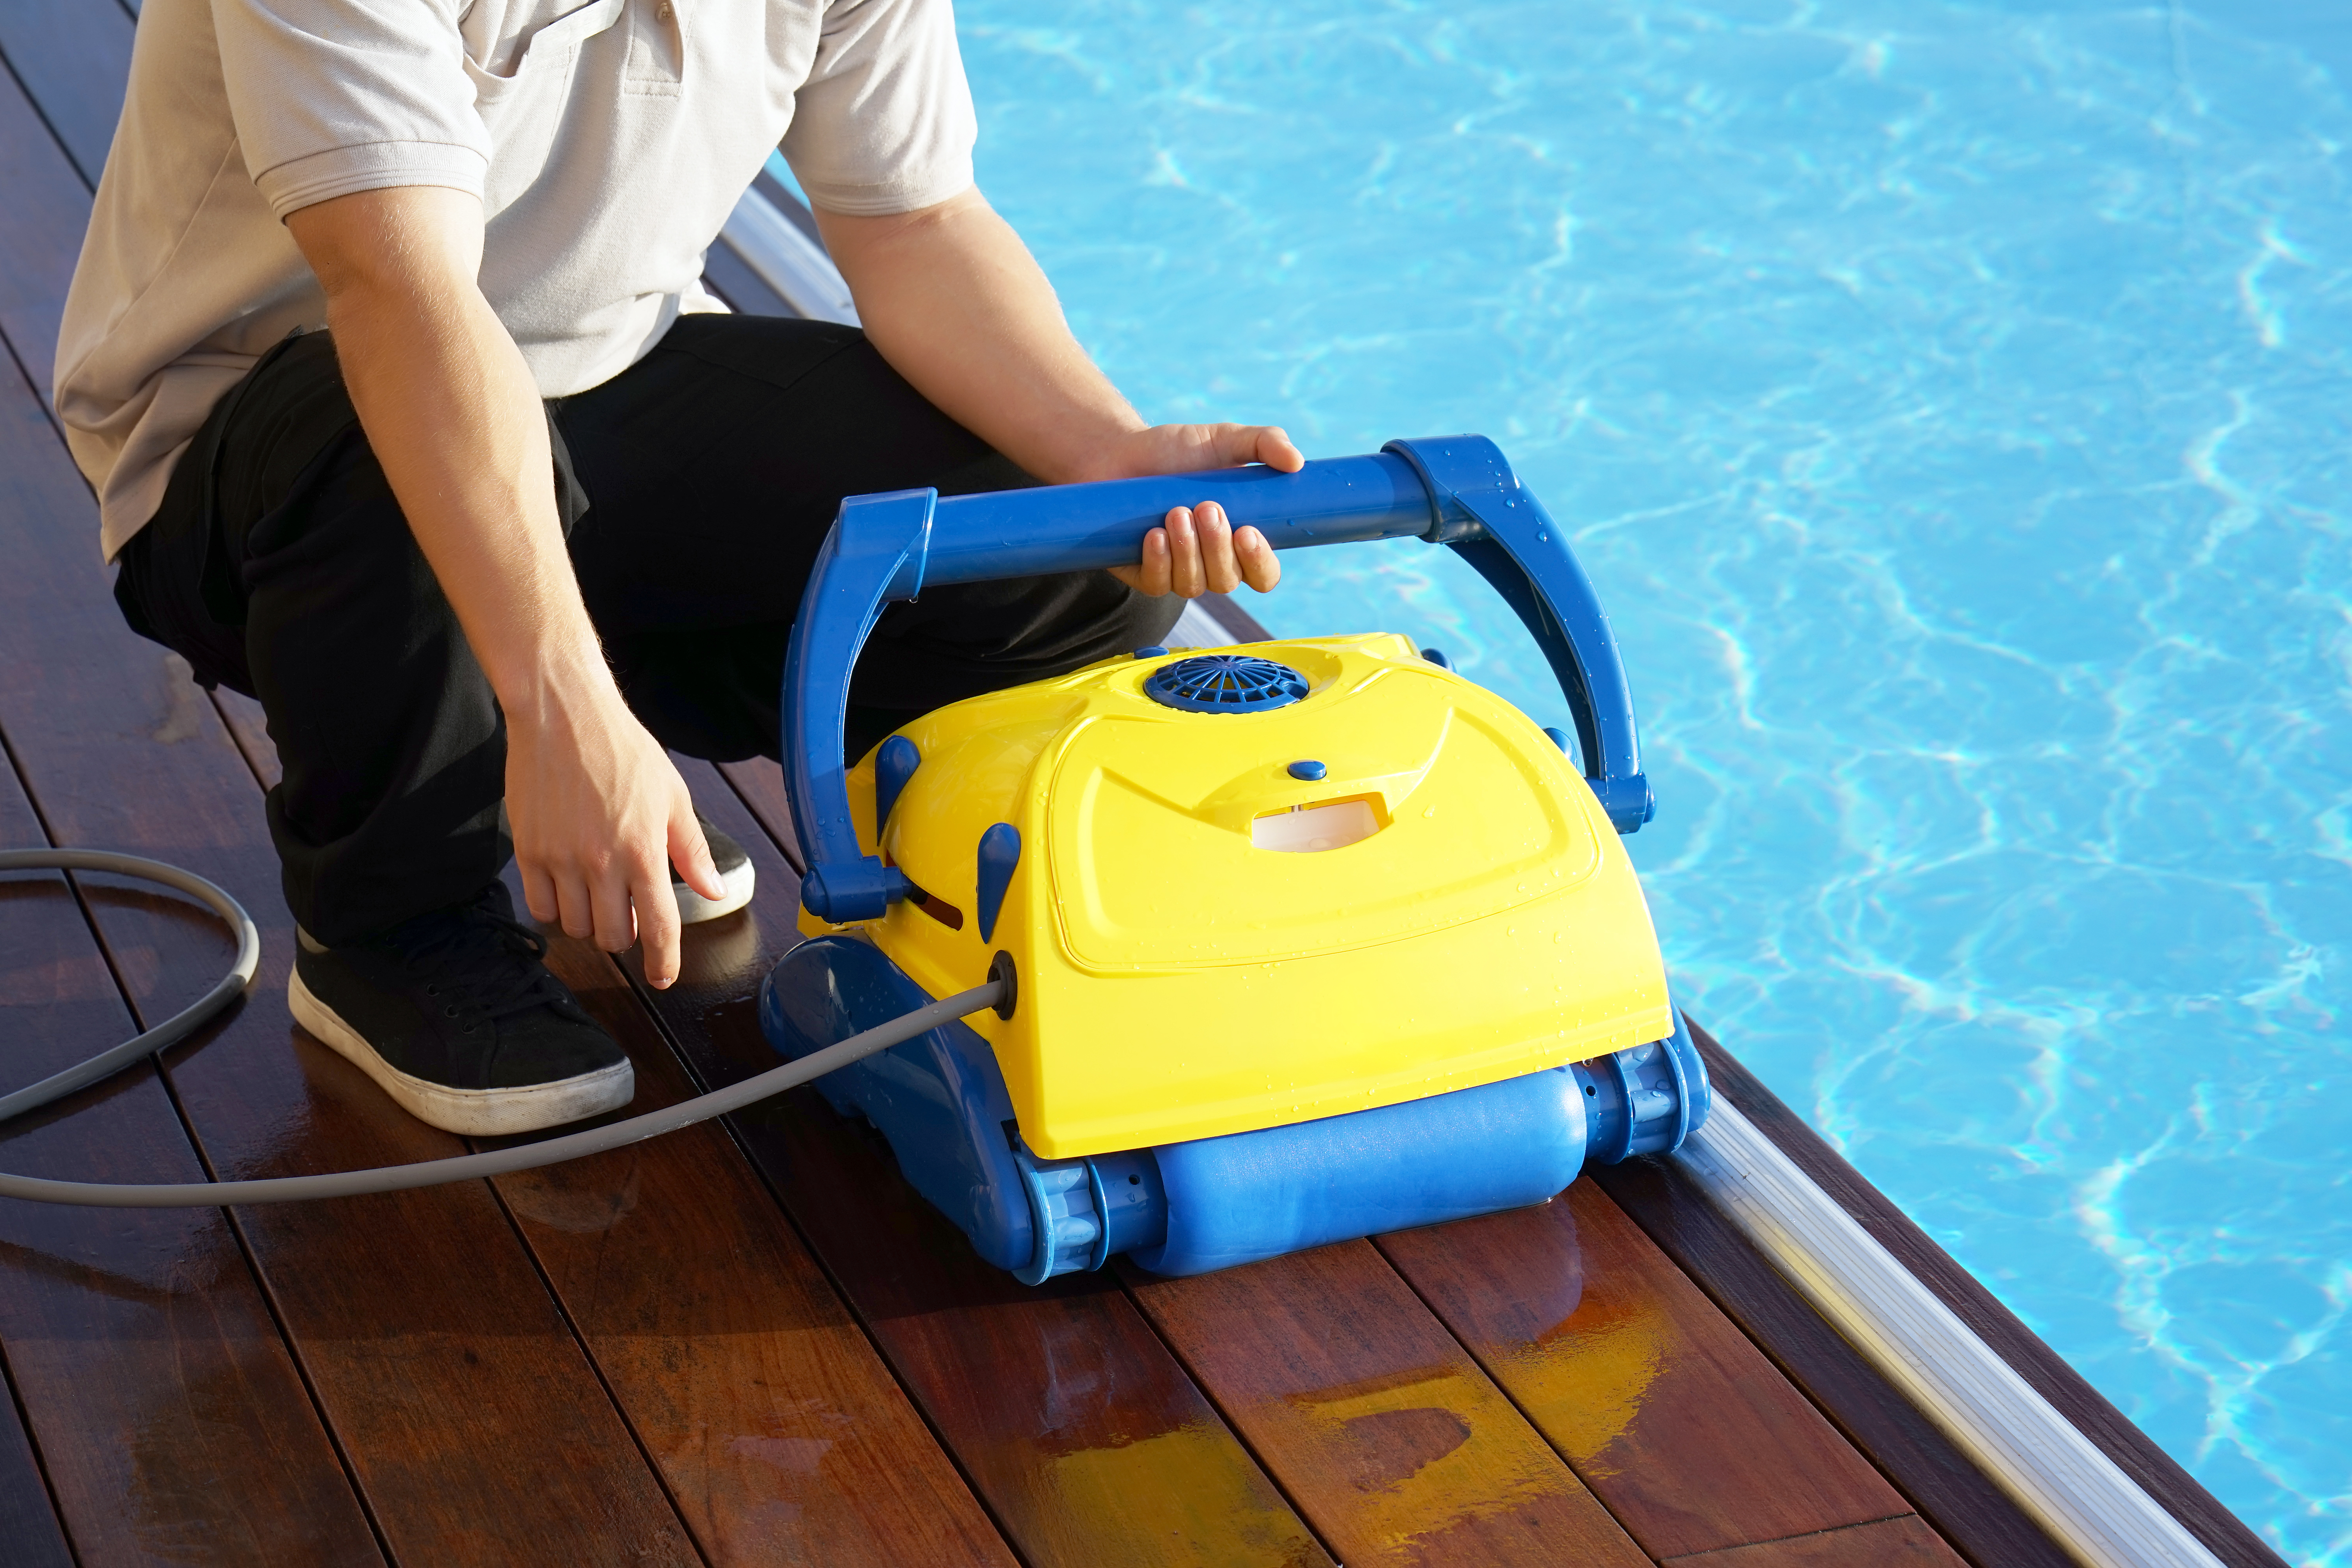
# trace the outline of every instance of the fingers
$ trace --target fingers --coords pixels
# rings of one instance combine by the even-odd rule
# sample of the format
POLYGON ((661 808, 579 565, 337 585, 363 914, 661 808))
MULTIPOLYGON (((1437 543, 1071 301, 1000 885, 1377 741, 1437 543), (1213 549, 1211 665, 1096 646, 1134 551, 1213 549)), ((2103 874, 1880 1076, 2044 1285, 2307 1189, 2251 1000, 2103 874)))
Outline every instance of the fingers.
POLYGON ((724 883, 715 866, 687 788, 672 768, 665 851, 631 883, 630 896, 636 916, 636 933, 643 945, 643 967, 648 984, 657 989, 667 988, 679 974, 681 921, 668 870, 673 864, 692 889, 713 902, 725 896, 724 883))
POLYGON ((636 923, 632 906, 633 886, 617 863, 611 866, 591 884, 590 896, 593 915, 593 939, 598 946, 608 952, 621 952, 635 943, 636 923))
POLYGON ((1258 592, 1271 591, 1279 582, 1282 570, 1277 554, 1262 532, 1255 527, 1244 527, 1233 534, 1233 546, 1242 580, 1258 592))
POLYGON ((1122 581, 1154 597, 1171 591, 1189 600, 1206 592, 1230 593, 1245 582, 1261 592, 1270 590, 1280 579, 1280 568, 1274 549, 1260 530, 1251 526, 1235 531, 1220 505, 1206 501, 1196 508, 1171 508, 1162 527, 1148 534, 1138 567, 1116 570, 1122 581))
POLYGON ((1281 472, 1294 473, 1304 467, 1304 455, 1282 428, 1275 426, 1249 427, 1248 433, 1253 438, 1251 455, 1242 461, 1255 460, 1281 472))
POLYGON ((1259 462, 1282 472, 1295 472, 1304 465, 1304 456, 1280 426, 1219 425, 1190 427, 1202 449, 1199 461, 1185 463, 1184 468, 1234 466, 1259 462))
POLYGON ((1171 509, 1165 523, 1171 551, 1171 577, 1172 591, 1186 599, 1198 597, 1205 589, 1205 574, 1202 558, 1202 524, 1214 508, 1205 506, 1197 511, 1181 507, 1171 509))
MULTIPOLYGON (((628 895, 636 914, 636 936, 643 941, 643 967, 648 984, 656 989, 667 989, 679 976, 681 922, 667 867, 664 863, 631 884, 628 895)), ((714 896, 720 890, 714 872, 710 878, 712 892, 705 896, 714 896)), ((709 865, 707 849, 703 860, 707 870, 709 865)))
POLYGON ((594 905, 588 880, 575 873, 572 874, 555 874, 552 879, 556 907, 556 919, 567 935, 578 939, 588 939, 595 934, 594 905))
MULTIPOLYGON (((1203 557, 1203 543, 1209 519, 1213 516, 1217 528, 1223 528, 1223 513, 1211 503, 1198 511, 1179 506, 1169 512, 1162 527, 1147 533, 1140 569, 1131 585, 1156 598, 1172 591, 1185 598, 1195 598, 1204 591, 1211 574, 1203 557)), ((1227 552, 1231 554, 1228 531, 1227 552)))
POLYGON ((646 977, 656 987, 667 987, 678 977, 681 925, 671 870, 707 899, 722 900, 726 892, 685 784, 659 745, 607 688, 577 707, 555 706, 531 723, 509 721, 507 805, 527 904, 534 916, 614 954, 642 942, 646 977))
POLYGON ((545 925, 560 923, 560 905, 554 882, 535 860, 518 854, 518 866, 527 909, 534 920, 545 925))
MULTIPOLYGON (((1143 541, 1137 568, 1121 570, 1122 579, 1138 591, 1150 597, 1162 597, 1171 591, 1172 577, 1171 539, 1168 528, 1164 527, 1148 530, 1143 541)), ((1170 514, 1171 522, 1181 513, 1180 509, 1170 514)))
POLYGON ((1281 427, 1223 423, 1159 425, 1133 432, 1102 452, 1082 471, 1062 478, 1103 479, 1182 473, 1261 463, 1281 473, 1297 473, 1306 462, 1302 452, 1281 427))
POLYGON ((527 904, 535 919, 560 926, 572 938, 593 941, 602 950, 617 953, 643 942, 646 977, 656 988, 667 988, 679 975, 681 921, 667 869, 674 862, 697 892, 714 900, 724 897, 724 885, 688 802, 683 809, 683 830, 674 817, 670 825, 667 855, 614 855, 595 870, 574 868, 552 872, 521 856, 527 904))
POLYGON ((1198 537, 1201 574, 1206 591, 1228 594, 1244 580, 1235 555, 1234 532, 1221 507, 1210 501, 1198 507, 1193 517, 1198 537))
POLYGON ((705 898, 717 901, 724 897, 725 888, 688 797, 682 789, 677 792, 668 826, 667 862, 677 869, 689 886, 705 898))

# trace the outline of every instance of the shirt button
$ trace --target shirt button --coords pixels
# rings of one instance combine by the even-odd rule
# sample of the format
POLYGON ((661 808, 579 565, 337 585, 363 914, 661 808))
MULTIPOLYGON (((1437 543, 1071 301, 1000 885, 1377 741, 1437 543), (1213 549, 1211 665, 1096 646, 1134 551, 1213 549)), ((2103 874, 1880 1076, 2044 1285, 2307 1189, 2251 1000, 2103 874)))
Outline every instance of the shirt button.
POLYGON ((657 19, 664 22, 670 21, 672 15, 672 6, 668 0, 662 0, 656 10, 657 19))

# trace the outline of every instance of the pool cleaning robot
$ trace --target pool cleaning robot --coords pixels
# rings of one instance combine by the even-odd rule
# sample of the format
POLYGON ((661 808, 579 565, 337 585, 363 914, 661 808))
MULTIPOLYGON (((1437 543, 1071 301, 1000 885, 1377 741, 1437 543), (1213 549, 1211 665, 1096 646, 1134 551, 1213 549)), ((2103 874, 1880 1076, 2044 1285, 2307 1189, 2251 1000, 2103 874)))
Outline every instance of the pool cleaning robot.
POLYGON ((1675 1149, 1707 1113, 1705 1069, 1670 1002, 1655 937, 1621 835, 1650 818, 1628 691, 1606 619, 1559 529, 1487 440, 1460 437, 1392 443, 1379 455, 1312 463, 1290 476, 1258 468, 940 499, 928 489, 847 500, 800 607, 785 674, 786 770, 797 832, 807 857, 803 943, 780 962, 761 992, 761 1025, 780 1053, 796 1059, 988 978, 1003 984, 994 1010, 944 1025, 818 1081, 832 1104, 880 1128, 909 1180, 993 1262, 1032 1283, 1124 1255, 1160 1274, 1193 1274, 1321 1243, 1545 1201, 1586 1161, 1675 1149), (1213 650, 1155 649, 934 711, 847 767, 842 742, 851 666, 882 607, 933 585, 1118 565, 1171 507, 1207 499, 1280 549, 1413 536, 1453 548, 1500 591, 1534 634, 1567 695, 1584 771, 1570 767, 1567 739, 1391 634, 1285 640, 1213 650))

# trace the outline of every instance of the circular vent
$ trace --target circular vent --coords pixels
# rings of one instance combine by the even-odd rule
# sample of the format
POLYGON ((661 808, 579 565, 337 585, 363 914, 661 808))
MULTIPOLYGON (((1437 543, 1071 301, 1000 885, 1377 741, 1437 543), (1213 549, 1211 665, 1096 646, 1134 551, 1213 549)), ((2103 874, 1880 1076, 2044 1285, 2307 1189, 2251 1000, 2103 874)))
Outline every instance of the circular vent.
POLYGON ((1242 654, 1209 654, 1185 658, 1160 667, 1144 683, 1145 693, 1161 705, 1186 711, 1222 713, 1257 712, 1286 706, 1307 695, 1308 683, 1299 672, 1279 662, 1242 654))

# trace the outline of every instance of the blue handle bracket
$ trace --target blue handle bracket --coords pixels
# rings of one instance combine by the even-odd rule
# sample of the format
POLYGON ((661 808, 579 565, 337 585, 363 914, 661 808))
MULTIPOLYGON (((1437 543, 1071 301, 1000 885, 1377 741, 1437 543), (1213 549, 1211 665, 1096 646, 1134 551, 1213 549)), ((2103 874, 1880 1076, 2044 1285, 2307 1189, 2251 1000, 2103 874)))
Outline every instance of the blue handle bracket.
POLYGON ((803 906, 820 918, 839 924, 878 917, 911 889, 904 873, 861 852, 850 810, 844 750, 850 681, 856 660, 886 603, 915 597, 922 585, 938 500, 937 492, 929 488, 847 497, 815 559, 789 643, 783 678, 783 731, 789 741, 784 764, 794 825, 810 863, 801 883, 803 906))
POLYGON ((1655 804, 1642 768, 1631 693, 1606 613, 1559 527, 1532 493, 1525 489, 1496 446, 1482 436, 1458 436, 1389 442, 1381 450, 1405 456, 1429 488, 1435 514, 1425 539, 1448 546, 1494 587, 1533 634, 1566 695, 1590 784, 1617 831, 1630 835, 1653 818, 1655 804))

